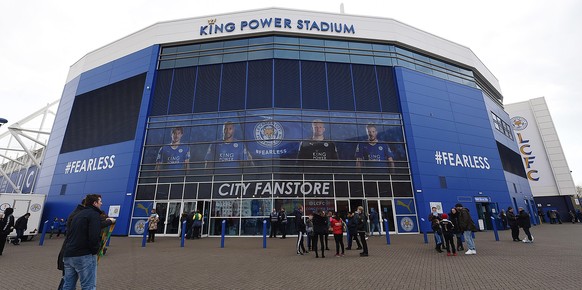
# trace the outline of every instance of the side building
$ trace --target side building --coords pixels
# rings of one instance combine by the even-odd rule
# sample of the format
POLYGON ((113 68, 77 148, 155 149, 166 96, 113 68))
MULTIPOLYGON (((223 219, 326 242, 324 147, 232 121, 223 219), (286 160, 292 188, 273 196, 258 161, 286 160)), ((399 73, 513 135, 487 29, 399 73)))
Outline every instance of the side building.
POLYGON ((391 19, 271 8, 157 23, 87 54, 71 67, 35 191, 48 194, 45 216, 66 216, 87 192, 103 194, 105 210, 118 217, 117 235, 140 235, 150 210, 156 208, 161 217, 160 231, 164 235, 178 235, 180 214, 200 209, 205 219, 203 235, 219 235, 221 220, 227 220, 227 235, 251 236, 261 234, 262 222, 274 208, 291 212, 301 203, 308 214, 318 210, 336 210, 343 216, 361 205, 388 220, 388 231, 396 233, 416 233, 430 229, 425 219, 433 205, 447 212, 458 202, 465 205, 483 229, 492 229, 491 218, 509 206, 522 206, 535 213, 535 206, 497 80, 470 49, 391 19))
POLYGON ((544 97, 540 97, 526 101, 506 105, 506 110, 510 113, 512 124, 521 154, 527 177, 538 211, 538 216, 546 222, 550 222, 550 211, 557 211, 561 219, 565 221, 570 221, 569 212, 579 210, 581 206, 575 202, 576 190, 572 176, 548 107, 544 97))

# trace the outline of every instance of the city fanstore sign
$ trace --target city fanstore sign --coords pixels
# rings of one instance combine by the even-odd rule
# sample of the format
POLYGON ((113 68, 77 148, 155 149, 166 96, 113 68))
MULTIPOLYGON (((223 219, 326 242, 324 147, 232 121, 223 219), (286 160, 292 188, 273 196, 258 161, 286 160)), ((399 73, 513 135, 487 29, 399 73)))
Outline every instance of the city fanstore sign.
POLYGON ((224 23, 219 21, 215 18, 213 19, 209 19, 207 25, 201 25, 199 29, 200 36, 221 34, 230 33, 236 31, 247 31, 274 28, 285 30, 299 30, 315 32, 324 32, 340 34, 355 34, 356 32, 354 25, 336 22, 305 19, 299 19, 295 20, 288 18, 271 17, 267 18, 243 20, 239 22, 228 22, 224 23))

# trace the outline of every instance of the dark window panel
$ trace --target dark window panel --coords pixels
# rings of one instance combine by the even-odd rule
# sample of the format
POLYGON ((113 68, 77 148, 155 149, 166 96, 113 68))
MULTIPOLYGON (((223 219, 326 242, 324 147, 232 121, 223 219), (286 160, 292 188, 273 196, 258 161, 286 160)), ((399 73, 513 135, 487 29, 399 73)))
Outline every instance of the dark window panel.
POLYGON ((327 90, 326 85, 325 63, 321 62, 301 61, 301 78, 302 100, 302 105, 303 109, 318 109, 327 110, 328 108, 327 90))
POLYGON ((361 111, 371 111, 380 112, 381 110, 378 93, 376 74, 373 66, 353 64, 352 68, 354 83, 354 89, 356 100, 356 110, 361 111))
POLYGON ((273 61, 272 59, 268 60, 250 61, 248 64, 248 77, 247 100, 247 109, 266 108, 271 108, 272 106, 273 82, 272 84, 273 61))
POLYGON ((327 63, 327 71, 328 79, 327 77, 328 84, 330 108, 332 110, 347 110, 351 111, 355 110, 351 75, 350 68, 350 64, 332 63, 327 63))
POLYGON ((198 79, 196 87, 196 92, 194 102, 194 112, 210 112, 218 110, 218 104, 221 69, 221 65, 219 64, 214 65, 200 66, 198 72, 198 79))
POLYGON ((394 79, 393 71, 393 67, 376 66, 377 77, 378 81, 378 86, 380 93, 380 100, 383 113, 384 112, 401 112, 400 107, 398 102, 397 91, 394 79))
POLYGON ((220 111, 233 110, 244 108, 245 102, 246 76, 246 72, 247 62, 234 63, 224 64, 223 70, 222 83, 220 102, 220 111))
POLYGON ((171 95, 169 105, 169 114, 177 114, 192 113, 192 108, 194 95, 194 91, 196 83, 196 67, 188 67, 188 68, 175 69, 174 75, 171 95))
POLYGON ((289 60, 275 59, 275 107, 282 108, 300 108, 300 94, 299 65, 299 61, 295 60, 289 60))
POLYGON ((173 70, 159 70, 156 75, 156 82, 154 86, 153 104, 151 109, 150 116, 168 115, 168 105, 173 75, 173 70))
POLYGON ((61 153, 69 152, 127 141, 134 139, 140 110, 146 74, 144 73, 77 96, 74 101, 61 149, 61 153))

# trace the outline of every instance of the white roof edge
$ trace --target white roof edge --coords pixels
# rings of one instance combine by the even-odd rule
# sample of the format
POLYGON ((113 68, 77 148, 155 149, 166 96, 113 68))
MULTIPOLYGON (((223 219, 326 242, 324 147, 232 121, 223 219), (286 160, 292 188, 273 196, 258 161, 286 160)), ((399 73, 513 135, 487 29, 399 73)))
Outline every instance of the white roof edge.
POLYGON ((157 22, 153 24, 89 52, 71 66, 67 78, 67 83, 84 72, 122 57, 153 45, 187 41, 218 40, 225 37, 234 36, 249 36, 257 33, 272 32, 291 32, 313 37, 330 35, 345 38, 386 41, 398 43, 431 54, 437 55, 453 62, 459 63, 474 69, 486 79, 497 91, 501 92, 498 80, 470 48, 409 25, 394 19, 374 16, 367 16, 271 7, 265 8, 202 16, 157 22), (329 21, 321 15, 327 15, 333 18, 358 22, 355 28, 359 31, 363 29, 364 33, 353 35, 307 32, 303 30, 284 30, 272 28, 244 32, 236 31, 230 34, 208 35, 201 37, 196 34, 198 27, 210 18, 229 17, 229 20, 238 19, 253 19, 248 17, 256 14, 256 18, 266 17, 269 12, 271 17, 283 17, 289 14, 298 14, 309 16, 313 19, 329 21), (374 29, 374 23, 384 22, 381 29, 374 29), (174 26, 171 30, 166 26, 174 26), (375 20, 372 24, 369 20, 375 20))

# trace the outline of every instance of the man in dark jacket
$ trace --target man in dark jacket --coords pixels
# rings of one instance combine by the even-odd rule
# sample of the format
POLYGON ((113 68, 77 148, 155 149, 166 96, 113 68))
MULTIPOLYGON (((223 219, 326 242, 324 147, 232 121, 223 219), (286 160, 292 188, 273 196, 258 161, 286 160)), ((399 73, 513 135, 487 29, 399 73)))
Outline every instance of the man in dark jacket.
POLYGON ((364 210, 362 206, 358 206, 357 211, 355 214, 356 217, 357 229, 360 240, 362 244, 363 250, 364 251, 360 253, 360 256, 365 257, 369 256, 368 255, 368 248, 366 239, 367 221, 368 220, 364 213, 364 210))
POLYGON ((468 250, 464 253, 467 255, 473 255, 477 254, 474 241, 472 236, 472 232, 477 230, 475 225, 468 210, 464 208, 462 204, 458 203, 455 206, 458 212, 458 217, 459 227, 462 232, 463 230, 463 235, 467 244, 468 250))
POLYGON ((521 227, 522 228, 527 236, 527 238, 524 238, 523 241, 525 243, 532 243, 534 239, 530 232, 531 223, 530 219, 530 215, 521 207, 518 208, 519 213, 517 222, 520 228, 521 227))
POLYGON ((3 251, 7 238, 7 236, 11 233, 14 228, 14 216, 12 215, 13 211, 13 208, 6 208, 4 211, 4 216, 0 221, 0 255, 2 255, 3 251))
POLYGON ((282 235, 281 239, 285 239, 286 237, 287 218, 287 216, 286 212, 284 208, 281 208, 281 209, 278 216, 278 223, 279 229, 282 235))
POLYGON ((303 219, 303 206, 299 205, 297 209, 292 213, 295 217, 295 228, 297 232, 297 240, 296 247, 297 255, 302 255, 307 252, 307 251, 304 246, 303 237, 304 233, 305 235, 306 227, 305 223, 303 219))
POLYGON ((24 232, 26 231, 27 227, 28 220, 30 216, 30 213, 26 213, 26 214, 17 219, 14 226, 15 229, 17 234, 16 238, 13 239, 12 243, 15 245, 20 245, 20 243, 24 237, 24 232))
POLYGON ((349 214, 348 212, 348 230, 350 238, 348 241, 348 245, 346 249, 351 251, 352 245, 352 240, 355 240, 357 244, 357 250, 361 250, 362 248, 361 244, 358 238, 357 229, 357 221, 355 216, 354 213, 350 212, 349 214))
POLYGON ((512 207, 508 207, 507 214, 508 223, 510 227, 513 241, 515 242, 519 242, 520 241, 519 234, 518 219, 514 212, 514 210, 512 207))
POLYGON ((101 221, 100 217, 102 201, 100 195, 94 194, 88 194, 85 199, 85 208, 78 212, 72 220, 68 229, 67 240, 64 251, 64 259, 65 273, 63 289, 75 289, 77 280, 80 280, 82 289, 96 289, 97 255, 100 247, 101 221))

